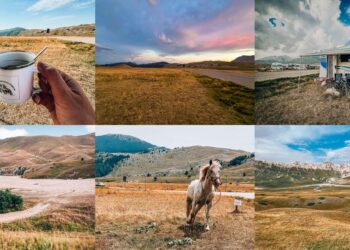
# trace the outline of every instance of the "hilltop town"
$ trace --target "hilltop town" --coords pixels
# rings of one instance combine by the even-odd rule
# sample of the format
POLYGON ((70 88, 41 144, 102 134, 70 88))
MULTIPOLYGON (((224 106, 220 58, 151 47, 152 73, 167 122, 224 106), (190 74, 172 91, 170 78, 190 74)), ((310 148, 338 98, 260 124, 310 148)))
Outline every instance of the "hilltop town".
POLYGON ((304 162, 296 161, 291 163, 287 163, 273 162, 263 161, 263 162, 276 165, 279 167, 290 168, 296 168, 311 169, 316 170, 314 169, 325 170, 332 170, 340 173, 342 178, 345 178, 350 176, 350 163, 335 163, 331 162, 315 163, 304 162))

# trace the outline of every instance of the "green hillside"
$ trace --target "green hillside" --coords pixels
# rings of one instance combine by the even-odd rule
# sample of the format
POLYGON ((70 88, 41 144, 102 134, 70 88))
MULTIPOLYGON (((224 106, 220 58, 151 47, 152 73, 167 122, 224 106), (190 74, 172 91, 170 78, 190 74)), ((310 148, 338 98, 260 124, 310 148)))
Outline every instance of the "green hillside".
POLYGON ((132 136, 117 134, 106 134, 108 135, 96 136, 96 152, 117 153, 146 153, 153 149, 158 147, 145 141, 144 141, 132 136))
POLYGON ((8 29, 2 30, 0 30, 0 36, 16 36, 20 34, 22 32, 26 30, 23 28, 17 27, 15 28, 8 29))

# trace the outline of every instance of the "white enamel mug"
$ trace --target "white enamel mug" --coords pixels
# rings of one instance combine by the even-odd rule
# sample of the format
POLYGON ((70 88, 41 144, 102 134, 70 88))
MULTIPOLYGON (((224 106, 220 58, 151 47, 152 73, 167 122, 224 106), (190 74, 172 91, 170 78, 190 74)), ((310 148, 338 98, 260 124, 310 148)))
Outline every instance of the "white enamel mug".
POLYGON ((30 52, 20 51, 9 51, 0 53, 0 100, 7 103, 12 104, 19 104, 23 103, 30 98, 32 94, 33 86, 34 73, 37 72, 34 59, 35 59, 36 55, 30 52), (18 62, 22 62, 22 64, 18 64, 18 62))

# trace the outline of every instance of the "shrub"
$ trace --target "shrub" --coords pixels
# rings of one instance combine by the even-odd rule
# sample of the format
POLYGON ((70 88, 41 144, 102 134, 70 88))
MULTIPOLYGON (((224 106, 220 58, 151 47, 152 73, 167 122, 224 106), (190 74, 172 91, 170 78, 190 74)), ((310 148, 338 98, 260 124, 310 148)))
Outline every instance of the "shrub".
POLYGON ((11 193, 10 190, 0 190, 0 213, 6 213, 10 211, 17 211, 23 208, 23 201, 22 197, 11 193))

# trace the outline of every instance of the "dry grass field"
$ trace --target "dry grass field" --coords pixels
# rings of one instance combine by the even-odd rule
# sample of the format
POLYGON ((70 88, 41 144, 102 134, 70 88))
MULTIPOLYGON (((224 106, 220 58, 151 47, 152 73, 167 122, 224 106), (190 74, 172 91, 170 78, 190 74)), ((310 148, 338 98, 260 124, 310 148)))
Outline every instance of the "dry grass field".
MULTIPOLYGON (((63 41, 47 37, 0 37, 0 51, 21 50, 30 51, 36 53, 40 51, 45 46, 49 47, 47 51, 41 56, 40 60, 52 65, 70 75, 77 80, 82 87, 93 106, 95 105, 95 68, 94 64, 95 49, 94 45, 73 42, 63 41)), ((46 108, 36 105, 32 100, 28 100, 26 103, 19 105, 10 105, 0 102, 0 124, 53 124, 46 108)))
POLYGON ((350 249, 350 188, 324 188, 320 191, 316 191, 312 188, 302 189, 297 191, 292 188, 288 190, 264 190, 256 191, 256 249, 319 249, 323 250, 336 249, 350 249))
MULTIPOLYGON (((185 224, 185 194, 173 192, 150 190, 121 189, 104 187, 96 189, 96 243, 97 249, 166 249, 166 248, 179 249, 254 249, 254 206, 252 201, 243 201, 242 213, 236 214, 230 214, 233 210, 233 197, 221 197, 220 201, 211 209, 211 219, 214 224, 209 232, 204 231, 204 210, 200 211, 197 218, 196 223, 192 229, 185 224)), ((174 188, 183 188, 183 186, 176 184, 174 188)), ((153 188, 163 188, 156 184, 153 188)))
MULTIPOLYGON (((137 182, 132 183, 112 182, 105 182, 105 186, 110 188, 112 187, 121 188, 125 188, 139 190, 145 190, 143 189, 152 190, 169 190, 186 191, 188 186, 188 184, 180 183, 162 183, 156 182, 146 183, 135 183, 137 182)), ((254 192, 254 184, 243 183, 238 185, 230 183, 224 183, 222 184, 224 185, 220 186, 220 190, 224 192, 254 192)))
MULTIPOLYGON (((67 199, 64 204, 55 204, 48 210, 36 216, 14 222, 0 224, 0 249, 14 250, 17 249, 43 249, 47 250, 60 249, 65 249, 69 250, 78 249, 95 249, 95 243, 94 228, 95 224, 94 211, 94 197, 89 197, 84 196, 80 197, 76 197, 67 203, 67 199)), ((25 207, 32 206, 38 201, 35 199, 25 199, 25 207)))
POLYGON ((350 104, 350 98, 343 96, 336 98, 323 95, 326 89, 313 81, 314 76, 305 76, 301 78, 300 92, 298 89, 298 78, 287 78, 256 83, 256 93, 255 118, 257 124, 348 124, 350 121, 350 114, 349 110, 350 104))
POLYGON ((247 88, 232 83, 193 74, 180 69, 171 69, 159 68, 155 69, 133 68, 128 67, 118 68, 97 67, 96 72, 96 99, 97 123, 102 124, 249 124, 253 123, 253 108, 254 100, 253 91, 247 88))

